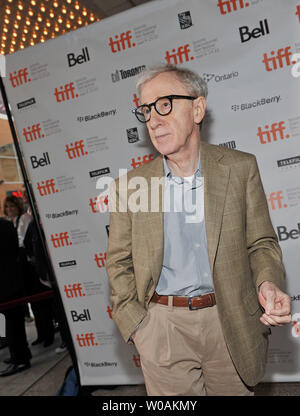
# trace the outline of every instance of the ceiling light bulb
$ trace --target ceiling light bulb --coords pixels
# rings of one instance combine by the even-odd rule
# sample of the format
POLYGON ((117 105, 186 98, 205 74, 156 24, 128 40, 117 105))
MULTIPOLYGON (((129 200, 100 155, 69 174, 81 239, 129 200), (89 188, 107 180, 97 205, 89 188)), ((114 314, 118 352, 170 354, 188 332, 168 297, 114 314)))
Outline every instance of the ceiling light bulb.
POLYGON ((57 1, 54 1, 53 4, 54 7, 58 7, 59 5, 57 1))
POLYGON ((59 23, 62 23, 63 21, 62 17, 60 15, 57 20, 58 20, 59 23))
POLYGON ((21 10, 23 10, 23 6, 20 2, 18 5, 18 9, 21 10))
POLYGON ((31 0, 31 4, 34 6, 36 6, 36 1, 35 0, 31 0))

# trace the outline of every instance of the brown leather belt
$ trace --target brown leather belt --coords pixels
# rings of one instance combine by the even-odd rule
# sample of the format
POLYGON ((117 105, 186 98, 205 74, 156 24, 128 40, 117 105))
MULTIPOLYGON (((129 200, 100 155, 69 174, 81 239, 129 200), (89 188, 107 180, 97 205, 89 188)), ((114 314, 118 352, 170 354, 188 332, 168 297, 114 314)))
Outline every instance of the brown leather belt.
MULTIPOLYGON (((181 307, 187 307, 191 310, 195 310, 208 307, 215 306, 216 302, 215 294, 213 292, 199 296, 193 297, 187 297, 173 296, 172 306, 181 307)), ((151 297, 151 302, 153 302, 164 305, 168 305, 169 299, 168 301, 169 296, 163 295, 159 295, 155 292, 152 298, 151 297)))

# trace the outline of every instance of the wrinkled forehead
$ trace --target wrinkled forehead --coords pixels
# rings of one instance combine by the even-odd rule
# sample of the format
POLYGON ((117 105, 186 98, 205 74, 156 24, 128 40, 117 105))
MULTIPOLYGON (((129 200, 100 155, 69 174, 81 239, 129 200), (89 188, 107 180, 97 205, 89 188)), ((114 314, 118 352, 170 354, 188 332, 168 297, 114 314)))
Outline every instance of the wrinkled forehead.
POLYGON ((188 95, 188 92, 186 87, 178 78, 175 73, 166 72, 157 75, 153 78, 145 82, 141 87, 140 100, 142 104, 149 103, 154 101, 160 97, 174 94, 179 95, 179 94, 188 95))

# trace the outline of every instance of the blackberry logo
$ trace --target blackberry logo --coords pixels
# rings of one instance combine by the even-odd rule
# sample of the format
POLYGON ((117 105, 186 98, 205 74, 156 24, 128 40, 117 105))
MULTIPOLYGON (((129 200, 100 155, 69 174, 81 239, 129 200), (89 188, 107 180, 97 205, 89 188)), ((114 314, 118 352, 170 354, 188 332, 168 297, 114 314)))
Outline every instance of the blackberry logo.
POLYGON ((136 127, 135 128, 131 128, 126 130, 127 134, 128 142, 131 143, 135 143, 139 141, 138 131, 136 127))
POLYGON ((182 30, 185 29, 186 29, 192 26, 192 21, 190 11, 186 11, 186 12, 179 13, 178 16, 180 27, 182 30))

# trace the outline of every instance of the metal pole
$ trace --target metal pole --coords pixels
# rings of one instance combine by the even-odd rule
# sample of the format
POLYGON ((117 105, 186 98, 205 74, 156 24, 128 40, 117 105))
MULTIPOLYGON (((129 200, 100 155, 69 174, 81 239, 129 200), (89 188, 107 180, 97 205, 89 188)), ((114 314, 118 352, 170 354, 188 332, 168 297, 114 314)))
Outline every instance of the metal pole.
POLYGON ((59 313, 61 320, 62 330, 66 336, 67 345, 78 380, 80 384, 80 377, 76 354, 71 334, 66 315, 60 293, 58 288, 57 281, 53 268, 51 260, 49 256, 39 219, 39 216, 37 211, 33 192, 31 188, 20 147, 12 117, 2 77, 0 74, 0 88, 9 123, 17 155, 29 200, 29 204, 31 208, 34 220, 42 246, 50 277, 50 281, 53 286, 54 293, 60 310, 59 313))

